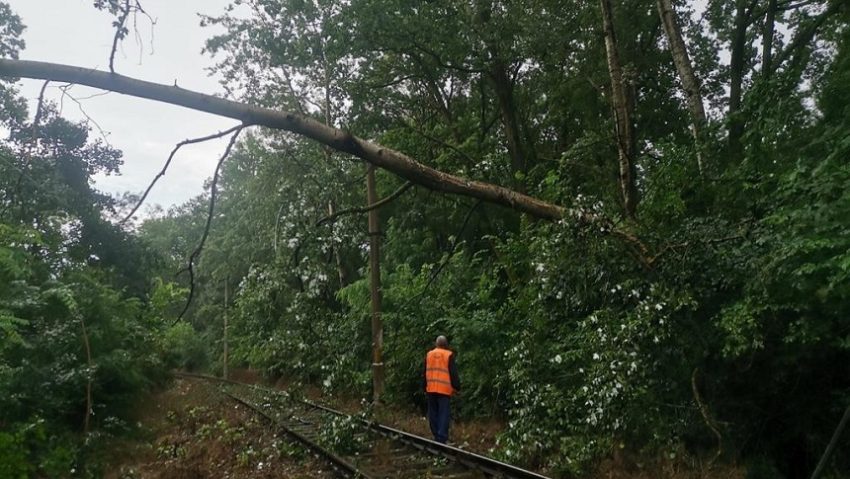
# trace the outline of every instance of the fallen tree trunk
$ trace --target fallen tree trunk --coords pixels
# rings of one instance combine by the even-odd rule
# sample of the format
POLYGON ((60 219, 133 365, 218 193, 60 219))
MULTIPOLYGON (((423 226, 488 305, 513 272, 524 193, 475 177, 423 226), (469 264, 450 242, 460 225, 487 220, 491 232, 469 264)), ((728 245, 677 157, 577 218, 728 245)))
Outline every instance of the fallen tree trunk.
POLYGON ((508 207, 540 219, 557 220, 565 215, 564 208, 497 185, 463 178, 442 172, 417 162, 401 152, 367 141, 348 132, 328 126, 316 120, 302 115, 253 106, 180 88, 140 80, 113 73, 65 65, 41 62, 6 59, 0 59, 0 76, 5 77, 40 79, 77 84, 167 103, 238 120, 246 126, 255 125, 291 132, 314 140, 338 151, 348 153, 376 166, 387 170, 416 184, 437 191, 471 197, 508 207))

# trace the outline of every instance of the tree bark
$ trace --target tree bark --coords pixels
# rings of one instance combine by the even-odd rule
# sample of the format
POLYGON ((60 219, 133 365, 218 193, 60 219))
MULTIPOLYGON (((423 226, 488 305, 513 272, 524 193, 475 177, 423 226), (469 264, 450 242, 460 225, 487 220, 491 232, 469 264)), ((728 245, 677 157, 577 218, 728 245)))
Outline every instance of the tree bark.
MULTIPOLYGON (((379 404, 384 391, 384 365, 382 359, 383 333, 382 316, 382 294, 380 270, 380 253, 381 237, 379 213, 379 208, 374 208, 369 211, 368 218, 368 230, 370 245, 369 259, 370 267, 370 291, 371 313, 372 345, 373 397, 373 404, 379 404)), ((375 166, 369 164, 367 176, 367 203, 371 205, 378 203, 376 187, 375 166)))
POLYGON ((228 286, 229 280, 229 276, 225 278, 224 289, 224 297, 223 320, 223 378, 228 380, 229 345, 228 342, 228 312, 229 290, 228 286))
POLYGON ((619 180, 625 214, 628 218, 634 218, 638 201, 636 183, 636 174, 634 162, 636 147, 636 141, 632 117, 633 109, 633 103, 629 100, 627 91, 624 84, 622 69, 617 48, 617 42, 613 22, 613 14, 610 0, 600 0, 601 6, 607 60, 609 72, 611 79, 611 101, 615 119, 616 136, 619 158, 619 180))
MULTIPOLYGON (((323 77, 324 85, 324 108, 325 126, 332 127, 335 121, 331 99, 331 89, 330 68, 325 53, 325 47, 323 44, 322 51, 322 56, 324 73, 323 77)), ((337 269, 339 281, 339 288, 342 289, 348 283, 348 274, 342 258, 340 245, 333 246, 333 241, 331 241, 332 247, 337 269)), ((328 201, 328 211, 331 218, 335 213, 335 201, 332 199, 328 201)), ((323 152, 328 163, 332 163, 332 150, 324 147, 323 152)), ((333 231, 334 225, 330 224, 332 239, 334 236, 333 231)))
POLYGON ((746 0, 737 0, 731 49, 730 70, 730 93, 728 113, 728 144, 730 156, 733 160, 740 160, 743 153, 743 147, 741 143, 745 125, 743 120, 737 115, 740 109, 742 100, 742 86, 745 69, 745 58, 747 43, 746 39, 747 29, 750 24, 750 11, 746 0))
MULTIPOLYGON (((520 134, 513 94, 513 85, 507 73, 507 67, 502 61, 496 61, 490 71, 490 75, 497 98, 508 149, 511 159, 511 173, 527 173, 528 164, 520 134)), ((520 187, 522 182, 515 182, 520 187)))
POLYGON ((765 80, 769 79, 772 72, 772 60, 773 42, 775 30, 775 16, 777 8, 777 0, 769 0, 767 8, 762 41, 762 66, 761 71, 762 75, 765 80))
POLYGON ((80 314, 79 319, 81 327, 84 349, 86 356, 87 373, 85 378, 87 378, 85 395, 86 403, 86 409, 84 419, 83 430, 84 434, 88 434, 90 427, 90 418, 93 406, 92 391, 92 376, 94 368, 93 364, 90 344, 87 329, 84 318, 80 314))
POLYGON ((293 113, 252 106, 179 88, 135 79, 121 75, 65 65, 20 60, 0 59, 0 76, 45 79, 78 84, 143 98, 164 102, 239 120, 246 126, 257 125, 291 132, 314 140, 335 150, 353 155, 424 187, 437 191, 471 197, 508 207, 540 219, 557 220, 564 216, 565 209, 498 185, 466 179, 439 171, 417 162, 405 154, 362 139, 348 132, 325 125, 311 118, 293 113))
POLYGON ((674 64, 676 68, 686 96, 692 123, 692 133, 694 137, 697 154, 697 165, 701 175, 704 170, 701 149, 701 135, 702 127, 707 123, 700 87, 700 83, 694 71, 674 8, 671 0, 658 0, 657 5, 663 26, 667 36, 674 64))
MULTIPOLYGON (((344 287, 348 284, 348 273, 343 261, 339 245, 333 248, 333 252, 337 268, 340 289, 344 287)), ((334 201, 330 200, 328 204, 328 218, 334 218, 337 214, 334 201)), ((332 222, 331 227, 331 232, 330 237, 334 236, 333 230, 334 226, 332 222)))
POLYGON ((512 182, 517 189, 524 190, 524 181, 518 181, 517 173, 525 174, 530 166, 528 155, 531 149, 524 146, 514 98, 514 85, 509 73, 509 66, 500 50, 500 33, 494 30, 490 24, 493 14, 494 5, 492 1, 477 0, 475 9, 474 24, 479 27, 481 35, 490 59, 486 74, 493 86, 506 141, 506 145, 511 159, 511 171, 514 175, 512 182))

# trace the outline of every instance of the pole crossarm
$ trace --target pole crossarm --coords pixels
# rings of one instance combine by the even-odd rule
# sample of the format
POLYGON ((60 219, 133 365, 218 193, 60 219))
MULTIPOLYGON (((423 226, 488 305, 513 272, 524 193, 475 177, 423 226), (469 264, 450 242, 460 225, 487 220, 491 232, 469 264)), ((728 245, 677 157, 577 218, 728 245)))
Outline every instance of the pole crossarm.
POLYGON ((293 113, 254 106, 173 86, 144 81, 114 73, 66 65, 43 62, 7 59, 0 59, 0 77, 40 79, 78 84, 128 95, 163 102, 238 120, 245 125, 256 125, 290 132, 309 138, 338 151, 350 154, 419 185, 436 191, 471 197, 510 208, 541 219, 558 220, 565 216, 564 208, 500 186, 484 182, 466 179, 440 171, 420 163, 401 152, 367 141, 341 129, 331 127, 309 117, 293 113))

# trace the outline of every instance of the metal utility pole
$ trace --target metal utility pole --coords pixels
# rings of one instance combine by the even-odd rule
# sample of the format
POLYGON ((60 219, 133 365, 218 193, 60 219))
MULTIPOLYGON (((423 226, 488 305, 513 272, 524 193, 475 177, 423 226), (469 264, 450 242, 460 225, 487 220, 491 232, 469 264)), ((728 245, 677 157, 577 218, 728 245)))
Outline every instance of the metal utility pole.
MULTIPOLYGON (((383 332, 381 313, 382 294, 380 272, 380 247, 381 237, 379 215, 379 209, 375 208, 368 211, 368 230, 370 245, 369 263, 370 267, 371 322, 372 336, 372 362, 373 384, 373 403, 378 404, 384 391, 384 366, 382 360, 383 332)), ((375 169, 374 165, 369 165, 367 175, 367 205, 374 205, 378 201, 376 189, 375 169)))
POLYGON ((223 330, 223 378, 228 380, 228 307, 228 284, 229 276, 225 279, 224 292, 224 304, 223 323, 224 321, 223 330))

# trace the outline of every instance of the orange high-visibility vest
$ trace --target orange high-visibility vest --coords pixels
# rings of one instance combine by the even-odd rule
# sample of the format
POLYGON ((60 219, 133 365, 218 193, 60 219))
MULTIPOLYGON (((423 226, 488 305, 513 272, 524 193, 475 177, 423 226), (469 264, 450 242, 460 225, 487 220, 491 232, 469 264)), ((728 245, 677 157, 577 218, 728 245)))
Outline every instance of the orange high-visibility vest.
POLYGON ((446 349, 436 348, 427 353, 426 358, 426 392, 431 393, 437 393, 451 396, 454 390, 451 384, 451 378, 449 368, 449 363, 452 352, 446 349))

